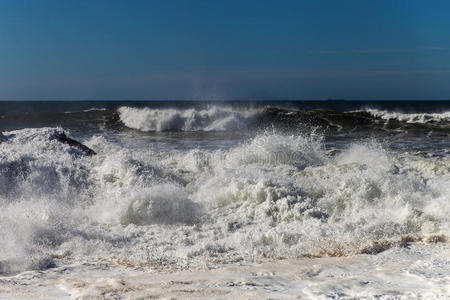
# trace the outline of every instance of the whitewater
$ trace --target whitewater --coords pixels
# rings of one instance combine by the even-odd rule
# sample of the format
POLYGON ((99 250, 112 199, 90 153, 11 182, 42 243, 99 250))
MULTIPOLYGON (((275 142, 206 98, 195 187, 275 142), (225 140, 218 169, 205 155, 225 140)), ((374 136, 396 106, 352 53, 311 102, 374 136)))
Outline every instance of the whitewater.
POLYGON ((448 299, 450 292, 450 172, 448 110, 402 112, 385 107, 335 107, 304 109, 287 105, 189 105, 167 106, 117 104, 112 108, 103 103, 96 107, 89 103, 89 107, 63 107, 60 112, 39 112, 32 118, 3 117, 0 121, 4 129, 0 138, 0 298, 17 299, 43 298, 50 299, 234 298, 241 299, 281 298, 334 299, 448 299), (95 151, 96 155, 88 157, 80 150, 55 140, 55 133, 64 132, 95 151))

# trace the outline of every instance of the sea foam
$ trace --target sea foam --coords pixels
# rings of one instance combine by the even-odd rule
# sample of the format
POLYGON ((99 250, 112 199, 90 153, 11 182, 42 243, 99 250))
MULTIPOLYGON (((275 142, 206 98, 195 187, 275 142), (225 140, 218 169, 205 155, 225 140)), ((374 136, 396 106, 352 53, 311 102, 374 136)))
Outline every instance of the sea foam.
POLYGON ((211 260, 216 262, 255 261, 264 258, 289 258, 303 256, 346 255, 358 253, 373 253, 401 245, 405 235, 416 240, 449 235, 449 202, 450 162, 448 158, 425 158, 390 151, 377 142, 361 142, 352 144, 335 156, 328 155, 320 135, 285 135, 267 131, 229 149, 212 150, 192 149, 159 152, 149 149, 132 150, 97 136, 83 142, 96 151, 97 155, 89 158, 51 138, 56 127, 5 132, 8 140, 0 144, 0 181, 5 188, 0 192, 0 242, 3 248, 0 253, 1 271, 5 273, 29 269, 44 269, 66 262, 76 262, 103 259, 125 259, 131 264, 144 266, 150 261, 164 261, 167 266, 198 267, 211 260))
POLYGON ((235 130, 245 128, 248 119, 252 117, 253 112, 240 112, 224 107, 212 106, 211 108, 198 110, 194 109, 157 109, 145 108, 119 107, 118 112, 121 120, 127 127, 144 131, 212 131, 235 130))
POLYGON ((424 123, 444 121, 450 121, 450 111, 447 111, 439 113, 406 113, 374 109, 365 110, 375 117, 381 118, 387 120, 395 119, 402 122, 411 123, 424 123))

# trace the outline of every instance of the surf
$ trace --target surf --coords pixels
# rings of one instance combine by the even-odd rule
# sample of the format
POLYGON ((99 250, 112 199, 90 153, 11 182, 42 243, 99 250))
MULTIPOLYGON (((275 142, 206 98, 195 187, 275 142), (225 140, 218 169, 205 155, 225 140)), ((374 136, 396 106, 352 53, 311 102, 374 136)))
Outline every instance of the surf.
POLYGON ((212 258, 224 264, 239 261, 255 262, 261 259, 332 256, 346 256, 362 253, 374 254, 404 245, 405 241, 424 242, 437 237, 445 242, 449 235, 450 162, 448 157, 424 157, 390 150, 377 141, 355 142, 336 152, 330 151, 319 133, 288 135, 273 130, 260 133, 227 149, 208 150, 199 148, 163 150, 144 148, 129 148, 98 135, 80 141, 98 154, 91 157, 80 155, 68 145, 51 138, 56 128, 39 128, 3 132, 9 139, 0 144, 0 181, 5 188, 0 193, 0 224, 3 229, 0 240, 3 246, 0 258, 3 274, 32 269, 44 269, 68 263, 104 259, 124 259, 136 265, 145 265, 149 258, 166 260, 179 267, 196 268, 212 258))

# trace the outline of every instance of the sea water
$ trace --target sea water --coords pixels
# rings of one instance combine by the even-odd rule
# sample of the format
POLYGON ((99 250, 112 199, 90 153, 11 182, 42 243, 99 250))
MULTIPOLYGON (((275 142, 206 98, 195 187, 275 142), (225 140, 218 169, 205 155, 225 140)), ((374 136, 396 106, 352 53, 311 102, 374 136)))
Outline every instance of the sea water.
POLYGON ((325 101, 321 102, 112 102, 3 102, 0 106, 0 126, 3 130, 0 143, 0 297, 21 299, 36 298, 128 298, 151 297, 186 298, 351 298, 448 298, 450 287, 450 102, 325 101), (55 132, 63 132, 94 150, 98 154, 89 157, 79 150, 55 139, 55 132))

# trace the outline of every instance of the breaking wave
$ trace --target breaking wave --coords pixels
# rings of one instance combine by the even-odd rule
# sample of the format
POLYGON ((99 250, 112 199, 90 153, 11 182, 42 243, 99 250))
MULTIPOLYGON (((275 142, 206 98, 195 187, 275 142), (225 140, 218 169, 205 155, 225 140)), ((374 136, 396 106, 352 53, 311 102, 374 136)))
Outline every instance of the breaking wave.
POLYGON ((450 111, 447 111, 439 113, 405 113, 388 111, 384 110, 372 109, 365 110, 370 113, 372 116, 386 120, 397 120, 402 122, 411 123, 422 123, 439 122, 443 121, 450 122, 450 111))
POLYGON ((450 112, 434 113, 403 113, 372 109, 361 111, 351 111, 345 112, 321 110, 304 111, 300 110, 288 110, 274 107, 256 108, 242 108, 238 110, 217 106, 212 106, 206 109, 163 109, 120 107, 117 111, 117 121, 127 127, 145 132, 154 131, 226 131, 262 129, 272 126, 283 130, 321 128, 333 132, 347 133, 357 131, 364 132, 386 132, 398 130, 421 131, 447 131, 450 126, 450 112))
POLYGON ((245 128, 247 122, 254 114, 250 112, 245 113, 234 111, 231 109, 215 106, 210 108, 201 110, 191 109, 161 109, 122 107, 118 109, 120 119, 127 127, 144 131, 213 131, 236 130, 245 128))
POLYGON ((51 127, 60 126, 74 128, 88 127, 94 132, 100 132, 104 129, 124 130, 126 127, 144 132, 158 132, 173 131, 177 132, 240 131, 258 131, 273 127, 284 132, 307 132, 314 128, 320 128, 322 132, 354 135, 354 133, 371 134, 389 134, 398 132, 411 133, 417 132, 439 134, 445 136, 450 128, 450 111, 446 110, 430 113, 421 112, 407 113, 395 110, 367 109, 352 111, 342 111, 317 109, 309 110, 305 107, 284 108, 273 106, 241 106, 205 105, 206 108, 186 106, 176 108, 160 107, 146 107, 142 108, 123 106, 116 109, 94 108, 69 113, 53 112, 43 112, 34 114, 2 115, 0 119, 0 127, 13 129, 39 127, 51 127))
MULTIPOLYGON (((122 259, 138 265, 164 260, 164 265, 201 266, 208 262, 254 261, 267 257, 276 258, 306 256, 345 255, 356 253, 376 253, 412 240, 417 241, 432 236, 448 237, 450 233, 449 204, 450 161, 447 157, 427 158, 391 152, 376 142, 356 143, 333 156, 328 153, 320 135, 283 135, 276 132, 266 132, 228 150, 178 150, 156 152, 145 149, 131 151, 98 135, 83 142, 97 152, 97 156, 85 157, 67 145, 51 139, 56 127, 5 132, 0 147, 0 232, 0 272, 5 273, 29 269, 43 269, 67 262, 106 259, 122 259)), ((123 121, 132 115, 142 117, 134 126, 144 129, 185 128, 212 128, 228 117, 239 119, 234 112, 213 109, 202 112, 137 110, 122 108, 123 121)))

